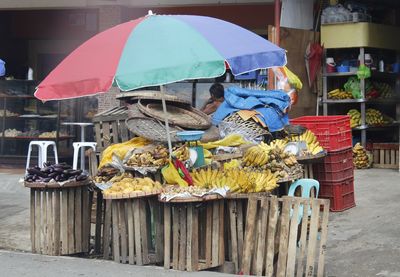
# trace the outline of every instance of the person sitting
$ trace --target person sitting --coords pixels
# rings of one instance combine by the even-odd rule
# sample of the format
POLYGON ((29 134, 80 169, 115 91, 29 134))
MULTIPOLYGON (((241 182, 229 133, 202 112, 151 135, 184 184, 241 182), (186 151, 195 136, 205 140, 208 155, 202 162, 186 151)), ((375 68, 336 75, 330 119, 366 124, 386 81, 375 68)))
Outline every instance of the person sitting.
POLYGON ((210 98, 209 98, 201 109, 203 112, 209 115, 214 113, 218 108, 224 100, 224 87, 222 84, 218 83, 214 83, 210 88, 209 90, 210 94, 210 98))

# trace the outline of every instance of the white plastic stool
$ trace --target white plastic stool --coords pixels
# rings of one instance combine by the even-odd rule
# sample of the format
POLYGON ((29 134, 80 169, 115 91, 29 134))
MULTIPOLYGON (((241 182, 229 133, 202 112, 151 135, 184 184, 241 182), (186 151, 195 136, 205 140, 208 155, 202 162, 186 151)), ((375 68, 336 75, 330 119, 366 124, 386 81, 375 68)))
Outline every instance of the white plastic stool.
MULTIPOLYGON (((81 147, 91 147, 95 152, 97 143, 93 142, 74 142, 73 145, 74 150, 73 159, 73 169, 77 169, 79 151, 81 147)), ((84 161, 84 156, 81 160, 80 168, 83 170, 85 170, 85 163, 81 161, 84 161)))
POLYGON ((49 146, 53 146, 53 147, 55 162, 58 163, 58 159, 57 148, 56 143, 53 141, 31 141, 29 144, 27 159, 26 168, 27 170, 29 167, 30 162, 32 147, 34 146, 38 146, 38 165, 39 167, 43 167, 44 162, 47 162, 47 149, 49 146))

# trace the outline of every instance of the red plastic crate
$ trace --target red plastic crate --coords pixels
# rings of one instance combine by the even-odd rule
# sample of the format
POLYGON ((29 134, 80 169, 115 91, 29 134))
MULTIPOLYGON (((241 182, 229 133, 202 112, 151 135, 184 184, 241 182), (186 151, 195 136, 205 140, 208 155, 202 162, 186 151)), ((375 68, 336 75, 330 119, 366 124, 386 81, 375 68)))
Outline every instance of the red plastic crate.
POLYGON ((352 147, 341 150, 329 152, 325 158, 324 157, 323 163, 314 165, 316 166, 317 171, 334 172, 335 172, 349 168, 354 166, 353 162, 353 158, 352 147))
POLYGON ((350 178, 342 180, 336 182, 320 182, 320 193, 319 198, 325 198, 330 200, 330 210, 335 212, 342 211, 349 209, 355 206, 354 185, 354 178, 350 178))
POLYGON ((314 177, 319 181, 335 181, 352 177, 354 176, 354 167, 352 164, 351 166, 341 170, 337 171, 328 171, 325 166, 323 164, 314 166, 314 177))
POLYGON ((332 151, 344 149, 352 146, 352 137, 350 123, 350 116, 303 116, 290 120, 290 124, 304 126, 315 134, 320 144, 324 149, 328 151, 332 151))

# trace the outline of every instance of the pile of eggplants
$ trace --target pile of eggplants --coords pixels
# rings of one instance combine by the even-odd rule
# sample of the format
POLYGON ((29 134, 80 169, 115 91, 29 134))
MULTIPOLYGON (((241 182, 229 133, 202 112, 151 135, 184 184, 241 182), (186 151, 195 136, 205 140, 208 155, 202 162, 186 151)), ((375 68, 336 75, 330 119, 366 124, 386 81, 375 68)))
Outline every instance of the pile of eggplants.
POLYGON ((71 181, 82 181, 87 179, 89 177, 85 174, 83 174, 82 170, 75 170, 69 165, 65 163, 52 164, 51 162, 44 163, 42 169, 38 166, 31 167, 27 169, 27 173, 28 173, 25 177, 25 181, 30 182, 43 182, 47 183, 53 179, 57 182, 62 182, 70 180, 71 181))

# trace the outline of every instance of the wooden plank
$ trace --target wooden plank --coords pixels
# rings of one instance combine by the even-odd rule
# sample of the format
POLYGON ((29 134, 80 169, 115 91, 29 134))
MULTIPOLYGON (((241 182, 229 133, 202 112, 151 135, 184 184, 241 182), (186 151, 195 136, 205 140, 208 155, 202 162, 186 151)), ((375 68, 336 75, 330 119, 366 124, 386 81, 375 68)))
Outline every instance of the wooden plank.
POLYGON ((317 277, 322 277, 324 276, 325 256, 327 237, 328 231, 329 211, 329 201, 324 201, 323 206, 322 222, 321 227, 320 247, 319 252, 318 269, 317 273, 317 277))
POLYGON ((186 270, 189 271, 193 271, 192 254, 193 231, 193 211, 194 209, 193 204, 188 204, 187 207, 187 236, 186 255, 186 270))
POLYGON ((41 247, 40 243, 41 233, 40 229, 41 219, 41 190, 37 189, 35 189, 35 239, 36 253, 41 253, 41 247))
POLYGON ((75 250, 77 253, 82 252, 82 201, 82 190, 81 188, 77 188, 75 192, 75 243, 75 250))
POLYGON ((319 209, 318 200, 312 200, 312 210, 310 226, 310 230, 308 248, 307 256, 306 269, 306 276, 310 277, 314 276, 314 267, 316 251, 317 237, 319 218, 319 209))
POLYGON ((60 194, 61 190, 57 189, 54 192, 53 198, 54 204, 54 255, 60 255, 61 248, 60 245, 60 211, 60 194))
POLYGON ((120 242, 119 235, 120 237, 119 226, 119 210, 117 201, 112 202, 112 226, 113 242, 112 240, 113 248, 113 253, 114 261, 119 263, 120 261, 120 242))
POLYGON ((298 228, 298 217, 300 206, 300 200, 297 198, 294 202, 293 214, 290 220, 290 227, 289 242, 288 249, 287 268, 286 266, 287 270, 286 276, 295 276, 295 268, 296 256, 298 228))
POLYGON ((171 251, 171 230, 172 226, 171 217, 171 209, 170 204, 165 203, 164 206, 164 268, 166 269, 170 269, 171 259, 171 255, 170 257, 171 251))
POLYGON ((42 249, 41 253, 46 254, 48 254, 47 243, 48 243, 47 228, 47 191, 46 189, 42 191, 42 205, 41 207, 42 211, 42 215, 41 220, 42 218, 41 225, 41 249, 42 249))
POLYGON ((53 244, 54 230, 53 217, 54 219, 53 212, 53 190, 49 189, 51 190, 48 190, 47 212, 47 239, 48 243, 47 248, 47 253, 50 255, 54 255, 54 248, 53 244))
POLYGON ((118 125, 117 121, 113 121, 111 124, 112 128, 112 143, 117 143, 121 142, 119 138, 118 131, 118 125))
POLYGON ((260 236, 261 232, 261 205, 259 208, 259 203, 262 201, 258 201, 256 210, 257 210, 256 214, 255 227, 255 232, 253 237, 254 241, 254 247, 251 255, 253 256, 251 260, 251 264, 250 271, 253 275, 256 269, 256 257, 258 246, 260 236))
POLYGON ((68 253, 68 190, 70 189, 62 189, 61 192, 61 196, 62 202, 60 227, 61 239, 61 255, 64 255, 68 253))
POLYGON ((95 243, 94 250, 95 254, 100 254, 101 252, 101 229, 103 222, 102 218, 103 204, 103 195, 101 191, 100 190, 96 190, 96 211, 95 230, 95 243))
POLYGON ((142 251, 142 256, 143 264, 148 264, 150 263, 148 254, 149 254, 148 250, 149 250, 148 238, 151 234, 150 235, 150 230, 148 230, 146 211, 146 200, 142 199, 138 199, 140 200, 140 223, 141 231, 142 251))
POLYGON ((95 132, 95 136, 97 144, 97 147, 100 149, 104 148, 103 141, 102 142, 102 137, 100 125, 102 123, 98 122, 100 123, 95 123, 94 126, 95 132))
POLYGON ((297 277, 303 277, 304 267, 304 258, 306 249, 307 239, 308 218, 309 203, 308 201, 303 204, 303 215, 301 225, 301 232, 299 246, 299 253, 297 261, 297 277))
POLYGON ((173 242, 172 247, 172 268, 176 270, 178 269, 179 259, 179 247, 180 241, 179 234, 179 230, 180 224, 179 226, 180 216, 180 210, 178 206, 174 205, 172 207, 172 213, 173 211, 172 217, 173 221, 172 219, 173 225, 172 223, 173 228, 172 233, 173 242))
POLYGON ((109 259, 110 255, 110 250, 111 232, 111 228, 112 208, 112 200, 105 200, 105 214, 104 218, 103 237, 103 258, 105 259, 109 259))
POLYGON ((128 129, 125 124, 124 122, 120 122, 119 125, 119 129, 118 131, 121 138, 121 142, 128 141, 129 139, 129 133, 128 129))
POLYGON ((193 204, 193 212, 192 231, 192 267, 193 271, 198 271, 199 269, 199 219, 199 211, 193 204))
POLYGON ((155 234, 155 245, 156 263, 159 263, 163 261, 163 243, 164 245, 163 238, 163 225, 161 213, 161 203, 156 199, 158 198, 154 198, 150 202, 153 208, 153 215, 155 234))
POLYGON ((140 209, 140 204, 141 204, 139 199, 133 199, 133 204, 134 220, 135 240, 136 263, 136 265, 143 265, 142 248, 141 238, 141 234, 140 209))
POLYGON ((379 150, 380 154, 379 164, 384 164, 385 160, 385 150, 379 150))
POLYGON ((212 261, 212 235, 213 227, 212 229, 213 219, 213 207, 211 202, 206 203, 206 229, 205 248, 205 258, 206 262, 205 263, 207 268, 211 267, 212 261))
POLYGON ((179 233, 180 237, 179 244, 179 251, 178 260, 179 258, 178 266, 178 270, 180 270, 184 271, 186 268, 186 254, 187 236, 186 229, 187 225, 186 210, 186 204, 180 206, 179 225, 179 233))
POLYGON ((68 213, 67 217, 68 231, 67 229, 68 237, 68 254, 73 254, 75 249, 74 228, 74 219, 75 211, 74 207, 75 199, 75 188, 69 188, 68 191, 68 213))
POLYGON ((278 200, 274 195, 270 200, 270 209, 268 225, 267 241, 267 250, 265 266, 266 266, 266 271, 265 276, 269 277, 273 276, 274 270, 273 265, 274 267, 274 257, 275 249, 274 251, 275 242, 275 238, 276 228, 278 216, 278 200))
POLYGON ((232 248, 232 262, 234 263, 235 271, 237 274, 239 272, 238 255, 238 242, 237 233, 236 208, 236 204, 237 200, 227 200, 229 217, 230 221, 231 244, 232 245, 231 250, 232 248))
POLYGON ((283 198, 283 202, 281 216, 280 240, 279 245, 279 252, 277 270, 277 277, 281 277, 286 276, 286 270, 288 250, 288 242, 289 224, 289 220, 291 204, 291 199, 289 198, 283 198))
POLYGON ((244 222, 243 224, 244 218, 244 211, 243 202, 242 200, 238 200, 237 204, 237 224, 238 252, 238 267, 241 267, 242 261, 243 248, 244 232, 244 222))
POLYGON ((111 139, 110 130, 111 126, 110 126, 109 122, 102 122, 102 130, 103 138, 102 136, 104 147, 108 147, 111 143, 111 139))
POLYGON ((225 261, 225 249, 224 230, 224 222, 225 224, 224 217, 224 202, 225 201, 221 200, 216 201, 219 203, 219 233, 218 237, 219 245, 218 247, 219 253, 218 265, 222 265, 225 261))
POLYGON ((36 253, 35 236, 35 189, 30 189, 30 233, 31 245, 31 249, 32 253, 36 253))
POLYGON ((128 251, 127 229, 126 222, 126 216, 125 201, 127 200, 118 200, 119 210, 119 217, 120 237, 120 243, 121 257, 121 261, 123 264, 127 263, 128 251))
POLYGON ((385 152, 385 164, 390 164, 390 150, 384 150, 385 152))
POLYGON ((259 224, 258 241, 256 252, 256 259, 255 257, 256 264, 255 269, 255 273, 257 276, 261 276, 264 268, 265 256, 265 249, 267 232, 268 216, 268 200, 266 197, 262 197, 264 198, 261 198, 260 209, 260 216, 261 220, 259 224))
POLYGON ((396 151, 394 150, 390 150, 390 164, 392 165, 396 165, 396 151))
POLYGON ((250 270, 252 259, 252 251, 254 251, 254 242, 255 244, 254 235, 256 221, 257 203, 257 199, 251 196, 248 201, 246 221, 245 234, 243 249, 243 258, 242 262, 241 269, 244 275, 250 275, 250 270))
POLYGON ((211 201, 213 202, 209 204, 212 205, 212 239, 211 237, 212 244, 211 261, 211 266, 214 267, 218 266, 218 262, 219 254, 218 250, 219 244, 219 201, 211 201))
POLYGON ((379 157, 380 159, 379 154, 379 150, 373 150, 373 160, 374 164, 378 164, 379 162, 379 157))
POLYGON ((127 200, 127 210, 128 230, 128 253, 129 255, 128 262, 133 265, 135 261, 135 255, 134 248, 135 250, 134 231, 133 212, 133 200, 127 200))

